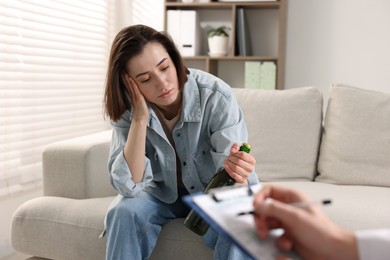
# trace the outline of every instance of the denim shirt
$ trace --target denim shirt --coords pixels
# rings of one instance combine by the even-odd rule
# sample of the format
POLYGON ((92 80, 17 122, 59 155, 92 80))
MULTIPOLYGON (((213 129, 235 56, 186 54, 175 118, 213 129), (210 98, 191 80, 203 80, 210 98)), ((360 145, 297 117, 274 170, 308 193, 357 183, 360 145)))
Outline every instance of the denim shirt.
MULTIPOLYGON (((172 134, 177 154, 180 161, 183 182, 189 193, 202 192, 215 173, 223 167, 223 162, 227 156, 233 143, 241 143, 247 141, 248 136, 247 129, 242 112, 238 105, 229 85, 218 78, 200 70, 191 69, 183 89, 183 100, 181 116, 172 134)), ((125 160, 123 151, 127 138, 133 114, 131 110, 126 111, 118 121, 112 124, 113 132, 108 166, 110 174, 110 180, 113 187, 118 193, 125 197, 133 197, 142 190, 146 191, 165 203, 172 203, 178 198, 177 185, 176 160, 175 150, 170 143, 157 116, 148 105, 150 115, 147 126, 145 159, 144 164, 144 175, 142 181, 138 183, 133 182, 131 172, 125 160)), ((258 182, 256 173, 252 172, 248 181, 253 184, 258 182)))

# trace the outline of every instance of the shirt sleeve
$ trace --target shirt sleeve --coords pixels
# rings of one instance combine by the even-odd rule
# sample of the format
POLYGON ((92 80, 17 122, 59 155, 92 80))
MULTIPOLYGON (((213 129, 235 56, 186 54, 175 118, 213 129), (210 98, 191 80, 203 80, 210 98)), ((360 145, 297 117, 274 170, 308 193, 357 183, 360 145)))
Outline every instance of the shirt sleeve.
MULTIPOLYGON (((213 107, 212 112, 214 116, 211 121, 211 142, 215 148, 215 150, 220 152, 211 153, 218 170, 223 168, 223 162, 226 158, 226 154, 228 154, 231 146, 235 143, 247 142, 248 138, 248 132, 246 124, 244 120, 243 112, 241 110, 234 95, 231 90, 226 94, 221 96, 215 107, 213 107)), ((258 179, 254 170, 248 177, 249 184, 253 184, 258 183, 258 179)))
POLYGON ((366 230, 356 231, 355 234, 357 241, 359 259, 364 260, 369 260, 373 259, 377 260, 382 259, 389 259, 390 253, 390 229, 379 229, 375 230, 366 230))
POLYGON ((127 119, 127 116, 125 116, 117 122, 112 124, 113 131, 112 135, 109 158, 108 164, 108 168, 110 175, 110 181, 113 188, 120 194, 125 197, 134 197, 136 194, 145 189, 146 186, 150 185, 153 179, 152 172, 149 159, 145 156, 145 170, 143 179, 140 183, 135 183, 132 179, 132 175, 130 170, 125 159, 123 150, 127 139, 128 132, 130 127, 130 123, 127 119))

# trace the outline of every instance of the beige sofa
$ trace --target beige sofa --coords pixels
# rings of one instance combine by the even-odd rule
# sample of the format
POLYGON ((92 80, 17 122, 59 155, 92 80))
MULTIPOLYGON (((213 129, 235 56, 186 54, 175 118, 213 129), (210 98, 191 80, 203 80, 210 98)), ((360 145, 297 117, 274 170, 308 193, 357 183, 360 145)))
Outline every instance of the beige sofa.
MULTIPOLYGON (((304 190, 315 198, 331 198, 334 204, 324 209, 336 223, 351 230, 385 227, 390 229, 390 95, 344 86, 332 86, 330 93, 330 98, 324 123, 322 115, 322 95, 316 87, 305 87, 280 91, 233 89, 243 110, 249 129, 249 142, 253 148, 252 152, 257 160, 256 171, 262 182, 278 182, 304 190)), ((29 201, 20 206, 13 216, 12 229, 12 244, 15 249, 29 255, 53 259, 105 259, 105 239, 98 238, 103 230, 103 220, 108 206, 116 194, 109 185, 106 167, 111 133, 108 131, 52 144, 43 152, 44 186, 44 196, 29 201)), ((183 219, 177 219, 164 226, 151 259, 212 259, 212 251, 204 246, 201 238, 183 226, 183 219)))

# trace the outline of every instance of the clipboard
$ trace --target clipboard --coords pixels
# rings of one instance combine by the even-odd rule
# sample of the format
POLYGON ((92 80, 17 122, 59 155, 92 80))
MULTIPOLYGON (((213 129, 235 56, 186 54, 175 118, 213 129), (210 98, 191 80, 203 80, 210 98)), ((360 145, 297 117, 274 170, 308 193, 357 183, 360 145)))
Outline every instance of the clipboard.
MULTIPOLYGON (((249 186, 238 186, 217 188, 212 190, 206 194, 200 193, 183 196, 183 201, 190 207, 196 211, 210 226, 213 229, 238 247, 251 259, 273 259, 282 252, 275 246, 275 238, 283 234, 283 229, 272 230, 268 238, 265 240, 260 239, 255 230, 253 215, 243 213, 253 211, 253 195, 261 188, 261 184, 249 186), (251 188, 251 192, 247 191, 251 188)), ((300 259, 294 254, 283 252, 282 253, 293 259, 300 259)))

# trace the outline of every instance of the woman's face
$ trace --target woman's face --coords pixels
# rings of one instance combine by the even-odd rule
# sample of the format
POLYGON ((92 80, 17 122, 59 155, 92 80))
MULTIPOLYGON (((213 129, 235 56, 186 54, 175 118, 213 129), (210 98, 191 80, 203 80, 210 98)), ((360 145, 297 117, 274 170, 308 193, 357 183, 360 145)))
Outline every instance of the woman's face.
POLYGON ((152 42, 146 45, 141 53, 130 59, 127 64, 127 70, 138 85, 141 92, 147 101, 155 104, 160 107, 165 108, 177 104, 179 95, 178 76, 177 78, 176 68, 165 48, 160 43, 152 42))

